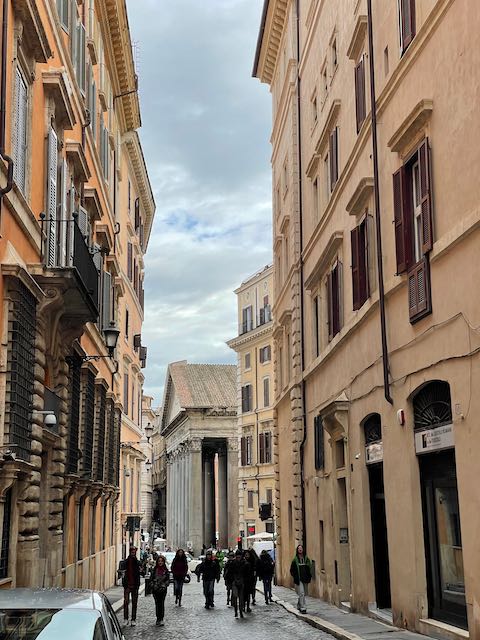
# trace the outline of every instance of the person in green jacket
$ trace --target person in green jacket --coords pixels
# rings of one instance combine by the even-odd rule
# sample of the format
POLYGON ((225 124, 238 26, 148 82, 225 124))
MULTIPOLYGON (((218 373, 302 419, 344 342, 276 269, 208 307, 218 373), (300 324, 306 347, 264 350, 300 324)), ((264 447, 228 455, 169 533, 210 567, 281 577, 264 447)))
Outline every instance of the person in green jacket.
POLYGON ((306 613, 306 602, 305 598, 307 591, 308 584, 311 582, 312 576, 312 567, 311 560, 304 554, 303 545, 298 545, 296 549, 296 553, 290 568, 290 573, 293 578, 298 598, 297 607, 301 613, 306 613))

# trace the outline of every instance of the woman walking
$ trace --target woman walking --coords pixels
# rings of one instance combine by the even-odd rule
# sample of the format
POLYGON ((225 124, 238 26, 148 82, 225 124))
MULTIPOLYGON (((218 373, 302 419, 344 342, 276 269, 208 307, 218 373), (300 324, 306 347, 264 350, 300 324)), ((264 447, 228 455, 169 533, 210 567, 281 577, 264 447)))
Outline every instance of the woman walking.
POLYGON ((251 550, 247 549, 244 554, 244 558, 245 568, 244 573, 245 577, 244 584, 244 609, 247 613, 251 613, 250 602, 253 602, 255 595, 255 587, 256 579, 254 565, 254 559, 251 550))
POLYGON ((263 581, 265 602, 267 604, 272 603, 272 583, 275 567, 273 560, 267 550, 264 549, 261 553, 257 566, 257 576, 263 581))
POLYGON ((184 580, 188 573, 188 565, 187 558, 183 549, 181 548, 177 550, 177 551, 171 565, 171 571, 173 576, 174 586, 175 604, 181 605, 184 580))
POLYGON ((296 590, 298 597, 297 607, 301 613, 306 613, 306 602, 305 598, 307 591, 308 585, 311 581, 312 575, 310 559, 304 554, 303 545, 298 545, 296 549, 296 553, 290 568, 290 573, 294 580, 296 590))
POLYGON ((156 609, 156 626, 164 626, 165 598, 166 598, 168 586, 170 582, 170 573, 167 568, 164 556, 159 555, 154 569, 151 581, 152 593, 155 601, 156 609))

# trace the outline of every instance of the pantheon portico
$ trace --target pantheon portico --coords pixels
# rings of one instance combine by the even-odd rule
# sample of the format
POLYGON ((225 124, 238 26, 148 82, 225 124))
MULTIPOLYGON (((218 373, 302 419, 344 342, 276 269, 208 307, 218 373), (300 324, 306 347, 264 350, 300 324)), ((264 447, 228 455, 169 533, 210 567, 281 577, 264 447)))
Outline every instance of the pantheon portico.
POLYGON ((170 364, 168 368, 162 417, 161 433, 165 440, 167 459, 167 539, 172 548, 192 546, 195 553, 200 553, 203 544, 210 547, 218 536, 218 546, 223 548, 235 545, 238 534, 238 441, 236 421, 236 367, 232 365, 195 365, 183 361, 170 364))

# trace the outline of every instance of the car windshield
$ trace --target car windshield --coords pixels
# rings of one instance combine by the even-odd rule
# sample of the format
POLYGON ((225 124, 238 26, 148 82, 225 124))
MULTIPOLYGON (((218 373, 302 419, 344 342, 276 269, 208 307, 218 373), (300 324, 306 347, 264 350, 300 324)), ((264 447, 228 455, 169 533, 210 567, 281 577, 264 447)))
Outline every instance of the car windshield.
POLYGON ((0 640, 66 640, 87 640, 94 638, 95 627, 100 615, 98 611, 94 610, 64 609, 0 609, 0 640))
POLYGON ((174 559, 176 554, 173 552, 167 552, 163 554, 165 558, 166 562, 170 564, 173 560, 174 559))

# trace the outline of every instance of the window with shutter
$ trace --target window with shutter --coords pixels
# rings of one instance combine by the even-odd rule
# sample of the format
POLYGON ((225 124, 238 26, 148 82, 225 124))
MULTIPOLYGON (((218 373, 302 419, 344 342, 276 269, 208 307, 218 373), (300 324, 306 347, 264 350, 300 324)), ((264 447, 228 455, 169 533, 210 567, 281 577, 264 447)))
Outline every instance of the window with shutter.
POLYGON ((241 466, 245 466, 246 464, 246 448, 245 443, 246 445, 245 437, 241 437, 240 443, 241 455, 241 466))
POLYGON ((393 192, 394 214, 395 236, 396 255, 397 267, 397 275, 405 272, 411 260, 410 255, 410 244, 409 239, 410 235, 410 222, 408 214, 409 210, 406 199, 406 183, 405 168, 402 166, 393 176, 393 192))
POLYGON ((69 6, 70 0, 57 0, 56 5, 57 3, 57 10, 60 22, 63 28, 68 31, 69 27, 69 6))
POLYGON ((400 0, 399 4, 400 16, 400 32, 401 48, 403 53, 407 49, 414 37, 416 32, 415 0, 400 0))
POLYGON ((251 367, 251 355, 252 354, 249 353, 245 354, 244 367, 246 369, 250 369, 251 367))
POLYGON ((409 312, 409 320, 413 323, 431 313, 430 275, 429 272, 429 262, 427 257, 424 257, 408 271, 408 290, 409 312))
POLYGON ((313 300, 313 315, 314 349, 315 357, 318 357, 320 353, 320 348, 321 344, 320 339, 321 334, 320 333, 320 296, 316 295, 313 300))
MULTIPOLYGON (((265 463, 271 463, 272 459, 272 436, 271 432, 265 432, 264 436, 265 438, 265 463)), ((271 502, 271 499, 270 501, 267 502, 271 502)))
POLYGON ((265 462, 265 435, 266 434, 263 433, 259 434, 259 463, 262 464, 265 462))
POLYGON ((340 261, 337 262, 327 277, 327 286, 328 316, 329 340, 332 340, 334 336, 338 334, 341 328, 342 306, 341 294, 342 280, 342 267, 340 261))
POLYGON ((365 302, 368 298, 369 294, 368 267, 368 248, 367 217, 362 222, 362 223, 351 231, 352 270, 353 309, 358 310, 365 302))
POLYGON ((330 135, 329 143, 330 177, 330 191, 333 191, 338 180, 338 127, 335 127, 330 135))
POLYGON ((316 416, 314 419, 314 449, 315 469, 319 470, 324 468, 324 433, 323 420, 321 416, 316 416))
POLYGON ((82 93, 85 94, 86 84, 86 29, 82 22, 78 20, 76 31, 77 42, 76 49, 75 71, 78 84, 82 93))
POLYGON ((15 111, 14 118, 15 124, 12 130, 13 139, 12 142, 12 152, 14 164, 13 171, 13 178, 19 189, 25 194, 26 184, 27 137, 28 90, 28 86, 24 76, 17 64, 15 79, 15 111))
POLYGON ((127 247, 127 275, 130 281, 132 281, 133 277, 133 249, 132 245, 129 241, 127 247))
POLYGON ((270 406, 269 387, 269 378, 265 378, 263 382, 264 402, 264 407, 266 407, 270 406))
POLYGON ((59 230, 59 265, 65 267, 70 265, 69 238, 69 224, 70 224, 68 211, 69 207, 68 198, 68 190, 70 179, 67 162, 64 158, 61 164, 59 173, 60 179, 60 199, 57 216, 60 229, 59 230))
POLYGON ((129 402, 129 375, 126 370, 124 373, 124 412, 128 414, 129 402))
POLYGON ((355 85, 356 107, 356 117, 357 133, 358 133, 365 119, 366 115, 365 81, 365 59, 363 55, 355 68, 355 85))
POLYGON ((47 178, 48 182, 47 189, 47 212, 48 226, 47 249, 46 256, 48 266, 56 266, 57 262, 57 183, 58 161, 58 140, 56 132, 50 127, 47 141, 48 149, 48 159, 47 178))
POLYGON ((113 297, 113 291, 112 276, 108 271, 103 271, 102 310, 101 314, 102 322, 102 326, 103 330, 104 330, 110 327, 110 323, 113 319, 112 307, 113 297))
POLYGON ((140 226, 140 202, 138 196, 135 201, 135 210, 134 214, 135 218, 134 221, 135 227, 135 231, 138 231, 140 226))

